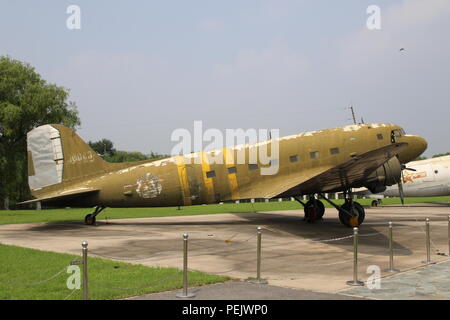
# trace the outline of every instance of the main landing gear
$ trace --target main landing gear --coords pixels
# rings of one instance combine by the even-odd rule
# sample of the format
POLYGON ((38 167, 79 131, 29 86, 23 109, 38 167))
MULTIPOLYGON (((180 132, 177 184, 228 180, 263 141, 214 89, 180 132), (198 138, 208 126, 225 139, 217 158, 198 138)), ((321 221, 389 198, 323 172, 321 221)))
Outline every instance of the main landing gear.
POLYGON ((94 212, 90 214, 86 215, 85 220, 85 224, 88 225, 95 225, 96 220, 96 216, 102 211, 106 208, 105 207, 97 206, 96 205, 94 212))
POLYGON ((322 219, 325 212, 325 207, 323 203, 319 200, 315 199, 315 197, 310 195, 310 199, 305 203, 302 201, 297 197, 295 197, 296 200, 303 205, 304 209, 305 216, 304 217, 304 221, 311 223, 322 219))
POLYGON ((354 201, 351 199, 346 199, 345 203, 340 207, 339 212, 339 219, 341 223, 348 227, 359 227, 363 222, 365 218, 365 211, 363 207, 359 203, 354 201))
MULTIPOLYGON (((345 203, 341 206, 337 205, 323 195, 322 194, 318 194, 320 198, 321 198, 337 209, 339 213, 339 219, 342 224, 348 227, 359 227, 363 222, 365 218, 365 211, 363 207, 357 202, 353 201, 352 197, 346 192, 344 192, 345 199, 345 203)), ((295 197, 296 200, 303 205, 305 214, 304 220, 311 223, 318 220, 322 219, 325 209, 322 201, 318 200, 313 196, 309 196, 310 200, 305 203, 301 201, 298 197, 295 197)))

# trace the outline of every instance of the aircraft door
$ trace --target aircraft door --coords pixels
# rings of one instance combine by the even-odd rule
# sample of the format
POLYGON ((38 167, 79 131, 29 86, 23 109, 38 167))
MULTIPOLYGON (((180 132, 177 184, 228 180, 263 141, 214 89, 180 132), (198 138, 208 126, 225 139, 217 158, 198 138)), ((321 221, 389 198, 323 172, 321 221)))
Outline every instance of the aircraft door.
POLYGON ((186 170, 188 182, 190 197, 192 204, 192 205, 201 204, 203 199, 202 198, 202 186, 203 182, 201 165, 189 164, 187 165, 186 166, 186 170))

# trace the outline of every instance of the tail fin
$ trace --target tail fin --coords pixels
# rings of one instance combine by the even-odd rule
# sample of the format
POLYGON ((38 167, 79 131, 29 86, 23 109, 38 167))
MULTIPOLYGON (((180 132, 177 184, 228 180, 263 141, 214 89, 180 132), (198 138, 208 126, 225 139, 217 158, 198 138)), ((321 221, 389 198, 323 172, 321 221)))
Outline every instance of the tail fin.
POLYGON ((90 176, 106 170, 110 167, 108 163, 98 156, 73 130, 61 125, 44 125, 34 129, 27 134, 28 168, 28 180, 31 191, 39 190, 46 187, 90 176))

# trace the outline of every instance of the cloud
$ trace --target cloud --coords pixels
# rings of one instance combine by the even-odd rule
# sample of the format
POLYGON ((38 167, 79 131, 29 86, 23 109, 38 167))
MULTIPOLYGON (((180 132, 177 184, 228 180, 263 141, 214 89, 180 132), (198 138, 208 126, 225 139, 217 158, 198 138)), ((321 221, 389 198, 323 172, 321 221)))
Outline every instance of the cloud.
MULTIPOLYGON (((88 139, 111 138, 119 149, 132 150, 170 152, 170 132, 177 128, 191 128, 194 120, 203 120, 206 128, 282 128, 281 135, 335 126, 348 123, 349 113, 343 109, 353 101, 358 115, 371 122, 377 121, 400 123, 411 133, 424 134, 430 141, 430 147, 437 152, 448 151, 444 140, 434 137, 449 136, 446 119, 450 118, 448 82, 450 84, 450 45, 447 40, 450 23, 450 3, 446 0, 410 0, 382 8, 382 31, 372 31, 362 28, 345 36, 339 33, 339 38, 322 49, 309 48, 310 56, 302 49, 310 43, 292 45, 287 37, 283 42, 271 43, 254 48, 249 44, 236 50, 202 60, 201 48, 195 52, 199 58, 194 62, 185 54, 169 56, 142 52, 85 52, 69 58, 64 64, 54 68, 51 80, 72 88, 72 97, 78 104, 83 122, 83 132, 89 133, 88 139), (402 47, 407 49, 403 52, 397 51, 402 47)), ((208 18, 198 22, 198 28, 207 32, 227 32, 224 20, 208 18)), ((281 10, 274 16, 281 16, 289 12, 281 10)), ((288 8, 291 2, 287 1, 282 8, 288 8)), ((268 1, 266 8, 276 3, 268 1)), ((365 10, 360 13, 364 18, 365 10)))
POLYGON ((198 23, 198 28, 203 31, 210 32, 219 32, 224 30, 224 24, 223 20, 218 19, 214 18, 207 18, 200 20, 198 23))
POLYGON ((450 17, 450 3, 446 0, 430 0, 426 1, 418 0, 405 0, 399 4, 393 4, 386 8, 381 8, 381 30, 372 31, 364 28, 345 37, 341 42, 340 54, 342 59, 347 59, 348 64, 352 64, 352 68, 373 65, 373 60, 379 60, 388 59, 394 54, 398 53, 398 50, 403 47, 408 51, 413 48, 431 44, 427 39, 435 42, 436 38, 435 35, 443 32, 435 25, 443 21, 447 21, 450 17))
POLYGON ((445 121, 450 115, 448 104, 450 93, 445 87, 450 83, 450 43, 446 40, 450 26, 450 2, 443 0, 407 0, 381 9, 381 31, 370 31, 364 28, 345 37, 339 44, 336 63, 337 69, 335 73, 345 75, 340 85, 342 91, 359 104, 358 108, 364 115, 366 120, 386 120, 403 125, 408 131, 425 136, 429 141, 430 152, 449 149, 437 137, 449 134, 445 121), (405 47, 405 51, 398 50, 405 47))

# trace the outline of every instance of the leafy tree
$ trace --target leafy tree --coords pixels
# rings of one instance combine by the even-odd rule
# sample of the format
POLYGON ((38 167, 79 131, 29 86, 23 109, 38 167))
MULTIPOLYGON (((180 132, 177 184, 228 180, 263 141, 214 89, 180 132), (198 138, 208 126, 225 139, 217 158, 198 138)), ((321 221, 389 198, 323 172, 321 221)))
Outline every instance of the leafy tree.
POLYGON ((111 162, 128 162, 139 161, 148 160, 147 156, 139 152, 138 152, 117 151, 113 154, 114 155, 105 158, 106 161, 111 162))
POLYGON ((433 158, 437 158, 438 157, 450 155, 450 152, 445 153, 437 154, 436 154, 431 157, 433 158))
POLYGON ((7 56, 0 56, 0 182, 0 199, 9 199, 12 204, 21 200, 25 200, 30 197, 28 189, 27 176, 26 143, 26 136, 27 132, 38 126, 46 124, 62 124, 69 127, 74 128, 80 124, 76 104, 68 101, 69 91, 62 87, 48 83, 28 64, 11 58, 7 56))
POLYGON ((89 141, 88 143, 91 148, 97 153, 103 157, 110 157, 114 155, 116 151, 113 147, 113 142, 107 139, 103 139, 98 141, 94 142, 89 141))
POLYGON ((164 158, 169 157, 169 155, 159 154, 152 151, 151 151, 149 155, 146 157, 151 160, 155 160, 164 158))

